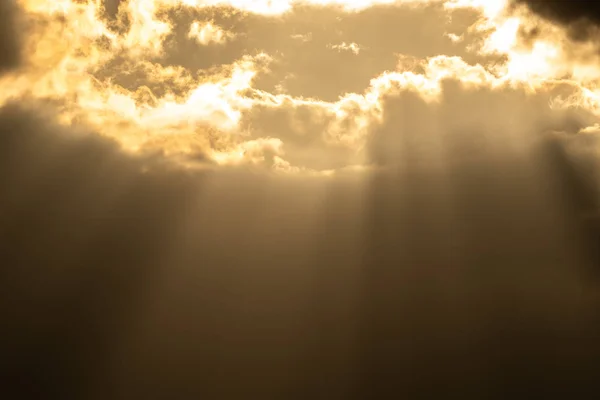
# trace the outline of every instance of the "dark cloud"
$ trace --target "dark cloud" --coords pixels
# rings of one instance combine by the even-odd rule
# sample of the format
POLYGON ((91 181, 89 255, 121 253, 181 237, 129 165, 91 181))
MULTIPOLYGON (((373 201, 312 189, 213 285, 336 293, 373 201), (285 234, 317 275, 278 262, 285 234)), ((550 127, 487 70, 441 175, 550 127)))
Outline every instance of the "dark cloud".
MULTIPOLYGON (((492 95, 476 91, 456 97, 462 90, 450 83, 445 90, 446 100, 438 110, 409 93, 386 99, 386 123, 374 134, 380 144, 371 148, 374 161, 396 165, 392 171, 374 178, 368 191, 364 233, 364 301, 362 377, 364 385, 361 399, 396 391, 408 398, 435 398, 442 390, 471 398, 525 398, 533 396, 577 393, 584 396, 596 385, 593 371, 600 349, 595 338, 599 333, 593 298, 597 295, 599 232, 598 220, 586 218, 588 213, 598 209, 598 190, 594 178, 598 160, 582 156, 589 137, 577 135, 541 136, 531 142, 524 131, 511 135, 510 129, 517 131, 528 125, 517 110, 492 95), (444 116, 447 111, 456 116, 452 125, 444 116), (519 123, 503 122, 506 118, 515 118, 519 123), (563 140, 571 141, 566 153, 563 140)), ((534 104, 527 105, 527 113, 533 114, 534 104)), ((523 107, 525 99, 513 103, 523 107)), ((509 98, 520 94, 504 93, 509 98)))
MULTIPOLYGON (((577 90, 568 84, 550 86, 534 95, 528 94, 520 88, 493 89, 488 87, 469 88, 457 80, 447 79, 441 83, 442 91, 439 102, 428 102, 416 91, 404 90, 386 95, 384 99, 384 112, 385 122, 369 136, 370 157, 373 162, 387 164, 393 160, 400 162, 407 158, 412 158, 427 163, 431 159, 436 160, 446 147, 444 140, 453 142, 455 132, 475 132, 471 146, 476 148, 481 137, 491 135, 498 141, 497 146, 513 145, 518 147, 531 140, 537 131, 561 131, 576 132, 580 129, 594 124, 596 120, 594 115, 583 110, 573 108, 561 111, 550 108, 551 100, 558 97, 567 98, 577 90)), ((465 149, 466 154, 471 150, 465 149)))
MULTIPOLYGON (((73 131, 15 105, 0 110, 0 277, 2 296, 0 312, 5 323, 0 347, 2 375, 10 380, 0 391, 16 391, 21 397, 68 398, 110 397, 115 398, 181 396, 187 397, 230 398, 249 393, 272 395, 302 389, 304 374, 311 374, 314 341, 319 341, 312 310, 318 309, 312 298, 317 267, 324 267, 313 251, 319 239, 329 242, 328 250, 355 247, 350 238, 317 234, 322 199, 326 196, 325 182, 290 178, 284 179, 235 170, 222 170, 218 174, 180 171, 158 158, 126 155, 116 144, 97 135, 73 131)), ((358 214, 350 199, 335 208, 346 216, 358 214)))
MULTIPOLYGON (((273 176, 236 170, 185 172, 158 158, 129 155, 99 136, 64 128, 21 107, 7 106, 0 111, 0 261, 3 332, 0 347, 2 374, 10 378, 0 391, 18 390, 19 397, 80 398, 370 398, 390 389, 407 398, 433 398, 454 393, 480 398, 506 398, 529 394, 593 388, 598 355, 595 294, 598 286, 582 270, 597 263, 591 251, 598 248, 593 229, 581 222, 580 215, 597 208, 588 185, 557 141, 525 153, 497 132, 469 130, 465 118, 445 135, 442 169, 419 156, 430 154, 432 130, 401 129, 413 113, 426 117, 426 107, 415 98, 387 102, 386 124, 375 135, 404 144, 391 153, 379 152, 379 161, 399 165, 394 171, 369 175, 367 182, 351 177, 329 180, 273 176)), ((476 93, 463 106, 482 103, 476 93)), ((473 122, 491 117, 481 110, 473 122)), ((447 96, 460 89, 448 87, 447 96)), ((580 147, 568 146, 576 155, 580 147)))
POLYGON ((1 346, 3 355, 2 368, 16 388, 25 397, 41 395, 48 398, 81 398, 81 391, 94 383, 87 378, 102 374, 108 360, 106 356, 123 326, 131 316, 129 307, 144 286, 144 279, 151 280, 169 249, 169 242, 193 185, 181 174, 167 172, 167 167, 150 160, 130 158, 120 152, 117 145, 96 135, 66 131, 48 120, 14 106, 6 106, 0 112, 1 165, 0 170, 0 226, 3 293, 2 314, 8 321, 1 346))
POLYGON ((21 61, 20 37, 21 33, 18 28, 17 23, 17 15, 18 9, 15 0, 3 0, 0 4, 0 74, 7 71, 18 67, 21 61))
POLYGON ((600 24, 600 5, 595 1, 577 0, 566 1, 556 0, 513 0, 514 3, 527 5, 530 10, 539 15, 550 20, 564 25, 568 27, 571 35, 574 39, 581 40, 595 40, 593 35, 597 33, 597 29, 600 24))

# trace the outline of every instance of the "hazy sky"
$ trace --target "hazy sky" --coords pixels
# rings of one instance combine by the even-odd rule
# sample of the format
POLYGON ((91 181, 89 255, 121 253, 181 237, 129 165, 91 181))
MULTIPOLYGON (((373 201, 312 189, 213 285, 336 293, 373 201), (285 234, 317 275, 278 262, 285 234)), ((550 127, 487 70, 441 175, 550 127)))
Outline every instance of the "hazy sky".
POLYGON ((0 188, 1 312, 7 327, 0 353, 15 389, 49 398, 348 399, 381 398, 386 390, 396 390, 400 398, 436 398, 440 393, 502 399, 592 387, 595 381, 593 364, 600 357, 598 307, 599 240, 597 167, 600 132, 600 42, 596 40, 600 16, 593 2, 497 0, 5 0, 0 2, 0 188))

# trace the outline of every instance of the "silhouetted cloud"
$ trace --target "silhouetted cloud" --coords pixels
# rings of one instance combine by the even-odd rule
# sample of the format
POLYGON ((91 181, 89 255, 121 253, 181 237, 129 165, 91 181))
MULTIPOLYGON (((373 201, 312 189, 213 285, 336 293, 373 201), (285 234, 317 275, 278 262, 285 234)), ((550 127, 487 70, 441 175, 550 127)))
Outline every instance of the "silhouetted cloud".
MULTIPOLYGON (((81 128, 66 128, 42 111, 15 104, 0 109, 0 271, 3 300, 0 311, 6 324, 0 346, 2 371, 10 380, 0 391, 26 396, 43 394, 44 398, 84 398, 100 394, 116 398, 178 394, 220 398, 249 393, 274 393, 302 388, 303 373, 312 374, 312 360, 301 361, 314 345, 304 337, 316 328, 311 311, 312 276, 325 265, 314 254, 317 239, 335 245, 338 235, 318 235, 322 200, 326 195, 326 180, 274 176, 240 169, 212 171, 186 171, 160 156, 129 155, 114 142, 81 128), (268 373, 270 380, 258 379, 268 373)), ((357 216, 356 206, 349 212, 349 200, 336 208, 357 216)))
MULTIPOLYGON (((519 149, 499 132, 489 131, 477 138, 468 132, 448 131, 442 165, 419 159, 426 137, 410 136, 410 130, 399 130, 403 142, 389 171, 335 178, 277 176, 238 169, 211 171, 182 170, 161 157, 126 154, 116 143, 79 128, 67 128, 22 106, 11 105, 0 110, 0 237, 4 332, 1 344, 2 368, 12 379, 2 390, 17 390, 22 395, 43 393, 45 398, 84 398, 100 394, 114 398, 161 398, 165 396, 228 398, 251 395, 274 398, 313 397, 325 392, 332 398, 363 398, 386 388, 408 397, 466 391, 484 397, 501 398, 523 387, 533 392, 591 389, 598 354, 595 293, 598 284, 587 273, 597 267, 597 224, 587 224, 582 217, 597 209, 592 181, 581 178, 587 162, 576 164, 583 146, 573 141, 594 136, 570 136, 519 149)), ((408 109, 415 114, 420 106, 389 102, 395 110, 381 129, 401 128, 408 109)))
POLYGON ((563 1, 559 0, 512 0, 516 3, 526 4, 530 10, 543 17, 566 26, 570 31, 572 38, 579 40, 594 40, 594 35, 600 22, 600 6, 597 2, 582 0, 563 1))

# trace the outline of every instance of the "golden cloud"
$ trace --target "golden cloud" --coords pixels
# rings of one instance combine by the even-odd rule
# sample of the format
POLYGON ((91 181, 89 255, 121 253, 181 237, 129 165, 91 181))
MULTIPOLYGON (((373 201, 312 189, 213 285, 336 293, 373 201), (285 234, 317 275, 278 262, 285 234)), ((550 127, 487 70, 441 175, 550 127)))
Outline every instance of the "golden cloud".
MULTIPOLYGON (((342 0, 267 1, 253 0, 131 0, 122 2, 114 18, 108 18, 103 1, 43 0, 20 0, 19 4, 23 11, 22 28, 27 32, 22 66, 0 78, 3 89, 0 102, 26 97, 59 104, 60 120, 66 124, 85 123, 104 135, 115 138, 129 151, 160 149, 165 154, 200 154, 218 164, 247 162, 262 163, 270 168, 322 171, 367 163, 366 147, 369 135, 384 122, 385 101, 405 91, 414 92, 431 105, 444 100, 444 81, 456 80, 467 90, 518 90, 529 96, 549 96, 559 84, 570 89, 548 99, 548 107, 553 110, 580 108, 593 115, 598 115, 600 70, 592 60, 574 56, 564 32, 525 9, 510 7, 509 1, 451 0, 444 1, 342 0), (433 16, 439 6, 457 21, 464 11, 478 17, 457 30, 446 32, 447 52, 427 57, 398 54, 396 68, 381 70, 365 83, 362 91, 348 90, 335 100, 291 94, 286 90, 287 83, 303 74, 327 86, 332 75, 319 79, 319 68, 308 67, 288 74, 270 88, 257 84, 273 77, 272 68, 277 68, 288 49, 284 47, 246 48, 230 63, 220 63, 197 69, 169 61, 168 52, 181 43, 167 41, 177 30, 179 9, 198 16, 187 24, 184 39, 199 46, 193 50, 206 55, 213 44, 225 52, 246 34, 227 21, 233 11, 276 19, 315 7, 333 13, 340 22, 347 16, 357 18, 374 9, 428 10, 433 16), (277 129, 267 127, 268 110, 279 110, 285 121, 277 124, 277 129), (522 31, 542 26, 544 34, 532 35, 524 44, 522 31), (467 61, 453 46, 463 46, 474 62, 467 61), (465 44, 465 35, 475 35, 477 41, 465 44), (317 162, 329 158, 336 162, 317 162)), ((359 35, 333 42, 312 31, 298 31, 286 36, 299 46, 336 50, 340 69, 352 69, 351 60, 342 57, 384 57, 374 46, 363 47, 359 35)), ((332 34, 343 35, 332 24, 332 34)))

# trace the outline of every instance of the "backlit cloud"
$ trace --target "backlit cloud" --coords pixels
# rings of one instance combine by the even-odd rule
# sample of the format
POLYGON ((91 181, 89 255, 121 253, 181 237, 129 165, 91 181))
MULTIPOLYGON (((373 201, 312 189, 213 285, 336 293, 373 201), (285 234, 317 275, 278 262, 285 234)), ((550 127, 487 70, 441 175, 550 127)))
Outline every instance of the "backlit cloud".
POLYGON ((222 44, 233 37, 233 35, 227 32, 223 31, 220 27, 215 25, 211 22, 203 23, 196 21, 191 25, 188 35, 189 38, 193 38, 199 43, 205 45, 213 43, 218 44, 222 44))
MULTIPOLYGON (((415 93, 433 107, 445 98, 443 81, 454 80, 467 90, 491 90, 490 94, 520 91, 523 99, 546 98, 547 108, 531 112, 577 108, 590 115, 596 115, 600 93, 595 83, 600 73, 592 58, 579 57, 568 43, 569 37, 552 23, 509 1, 448 0, 444 1, 340 0, 289 1, 197 0, 61 1, 19 0, 24 16, 15 22, 24 33, 22 66, 2 78, 1 102, 26 96, 59 104, 59 120, 66 124, 85 122, 104 135, 117 139, 129 151, 158 149, 165 154, 200 154, 218 164, 237 163, 241 154, 256 154, 256 150, 243 151, 239 149, 259 147, 301 170, 323 171, 369 162, 365 152, 372 132, 380 129, 388 100, 405 92, 415 93), (554 96, 556 86, 564 89, 554 96)), ((273 157, 261 156, 267 166, 273 167, 273 157)), ((17 64, 8 58, 5 66, 17 64)), ((461 110, 472 115, 477 110, 461 110)))

